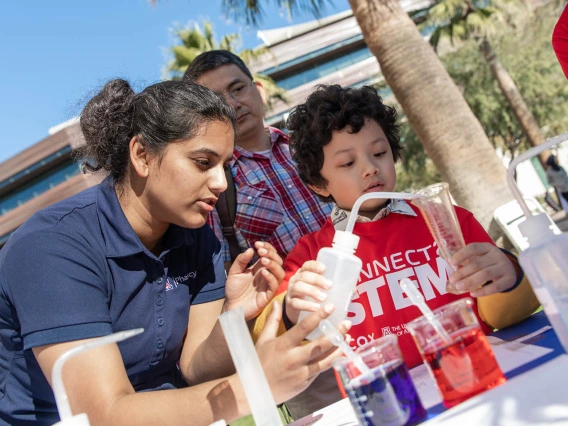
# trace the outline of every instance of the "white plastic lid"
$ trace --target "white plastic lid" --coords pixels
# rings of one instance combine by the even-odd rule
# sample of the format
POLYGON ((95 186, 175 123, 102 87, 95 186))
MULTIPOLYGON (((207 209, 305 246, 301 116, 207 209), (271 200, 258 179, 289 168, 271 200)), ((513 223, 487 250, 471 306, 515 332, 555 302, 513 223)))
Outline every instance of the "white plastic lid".
POLYGON ((547 241, 550 237, 555 235, 551 228, 550 230, 551 223, 549 217, 545 214, 541 213, 536 215, 527 216, 525 221, 522 222, 518 225, 522 235, 526 237, 529 245, 529 247, 535 247, 547 241))
POLYGON ((79 413, 81 414, 74 415, 54 424, 53 426, 90 426, 90 423, 88 417, 86 413, 79 413))
POLYGON ((227 424, 225 420, 223 419, 216 421, 213 423, 208 426, 226 426, 227 424))
POLYGON ((337 248, 351 252, 354 252, 357 248, 359 243, 360 237, 352 233, 344 231, 337 230, 336 229, 332 245, 337 248))

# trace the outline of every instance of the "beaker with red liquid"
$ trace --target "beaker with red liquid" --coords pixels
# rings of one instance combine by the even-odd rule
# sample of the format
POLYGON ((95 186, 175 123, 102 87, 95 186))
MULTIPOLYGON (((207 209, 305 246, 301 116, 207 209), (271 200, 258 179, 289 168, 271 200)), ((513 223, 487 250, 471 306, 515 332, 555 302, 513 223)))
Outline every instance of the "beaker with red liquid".
POLYGON ((435 317, 450 336, 451 342, 444 342, 431 324, 429 320, 422 316, 408 323, 407 328, 413 337, 428 369, 434 379, 441 394, 444 406, 450 408, 476 395, 506 382, 506 379, 497 362, 485 335, 481 329, 472 308, 473 302, 470 298, 464 298, 446 305, 433 311, 435 317))
POLYGON ((360 347, 357 352, 371 371, 363 375, 348 358, 342 358, 335 361, 333 366, 340 379, 340 384, 347 394, 360 423, 365 426, 376 426, 383 425, 394 426, 413 425, 418 423, 426 417, 426 412, 419 398, 415 387, 399 349, 396 335, 388 335, 360 347))
MULTIPOLYGON (((441 257, 448 262, 453 255, 460 250, 465 247, 465 243, 461 228, 450 195, 448 182, 441 182, 423 188, 416 193, 425 196, 411 201, 415 206, 419 207, 427 226, 435 240, 441 257)), ((455 294, 461 294, 467 292, 456 288, 448 281, 445 289, 450 293, 455 294)))

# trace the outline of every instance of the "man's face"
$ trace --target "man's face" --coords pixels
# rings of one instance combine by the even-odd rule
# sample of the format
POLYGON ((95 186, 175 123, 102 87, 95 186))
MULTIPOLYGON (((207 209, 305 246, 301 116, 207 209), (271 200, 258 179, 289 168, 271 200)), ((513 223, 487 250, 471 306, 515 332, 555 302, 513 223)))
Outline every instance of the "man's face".
MULTIPOLYGON (((347 210, 351 210, 357 199, 362 195, 370 193, 390 192, 394 189, 396 182, 395 164, 392 151, 386 135, 378 123, 373 120, 368 120, 357 134, 349 133, 350 127, 333 133, 330 143, 324 146, 324 163, 320 173, 329 183, 323 188, 311 186, 314 191, 324 196, 332 196, 339 207, 347 210)), ((368 217, 372 219, 386 203, 387 199, 372 199, 364 202, 359 211, 359 215, 368 217)))
POLYGON ((263 112, 263 108, 265 103, 264 90, 261 84, 257 82, 253 82, 237 65, 228 64, 206 72, 197 79, 196 83, 204 86, 223 96, 230 105, 235 109, 237 117, 237 136, 236 145, 240 141, 264 131, 263 112))

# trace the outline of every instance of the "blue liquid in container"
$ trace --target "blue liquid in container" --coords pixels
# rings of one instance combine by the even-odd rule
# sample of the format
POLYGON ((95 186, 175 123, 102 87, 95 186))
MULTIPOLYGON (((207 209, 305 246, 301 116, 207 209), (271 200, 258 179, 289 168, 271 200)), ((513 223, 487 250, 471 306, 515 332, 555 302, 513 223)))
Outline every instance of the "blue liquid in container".
POLYGON ((426 412, 419 398, 415 387, 410 376, 408 369, 403 361, 393 361, 371 370, 372 374, 369 378, 364 375, 356 377, 350 381, 349 385, 345 388, 361 424, 365 426, 399 426, 416 424, 425 418, 426 412))

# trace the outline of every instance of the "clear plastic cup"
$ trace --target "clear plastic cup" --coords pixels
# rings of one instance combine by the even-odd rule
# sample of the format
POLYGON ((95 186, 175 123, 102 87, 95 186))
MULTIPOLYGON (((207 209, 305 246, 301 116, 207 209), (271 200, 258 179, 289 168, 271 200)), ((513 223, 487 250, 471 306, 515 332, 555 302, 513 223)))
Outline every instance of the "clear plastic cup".
MULTIPOLYGON (((457 216, 450 196, 448 183, 442 182, 420 189, 417 193, 427 197, 410 200, 413 204, 419 207, 430 231, 435 240, 439 250, 440 256, 447 261, 458 251, 465 246, 465 242, 457 216)), ((446 285, 446 289, 449 293, 460 294, 470 291, 462 291, 452 287, 449 280, 446 285)))
POLYGON ((451 344, 445 343, 429 321, 423 315, 407 324, 407 329, 411 334, 431 375, 434 379, 442 396, 443 404, 448 408, 507 381, 497 362, 485 335, 482 330, 472 308, 474 302, 469 298, 464 298, 446 305, 433 311, 436 318, 451 338, 451 344))
POLYGON ((380 425, 400 426, 418 423, 426 416, 426 412, 420 400, 400 351, 396 335, 388 335, 362 346, 356 351, 361 357, 370 370, 369 374, 362 374, 352 361, 346 358, 335 360, 333 366, 340 380, 340 385, 348 396, 360 423, 365 426, 380 425))

